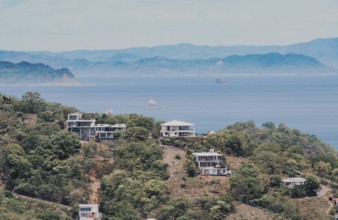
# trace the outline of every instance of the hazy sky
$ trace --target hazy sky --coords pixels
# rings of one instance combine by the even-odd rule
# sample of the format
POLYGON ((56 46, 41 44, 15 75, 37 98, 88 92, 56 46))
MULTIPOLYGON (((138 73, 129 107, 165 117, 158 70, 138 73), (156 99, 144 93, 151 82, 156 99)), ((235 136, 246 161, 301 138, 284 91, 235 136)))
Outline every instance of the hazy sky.
POLYGON ((277 44, 282 45, 312 40, 316 38, 338 37, 338 0, 0 0, 0 49, 9 50, 49 50, 56 51, 80 49, 109 49, 184 43, 191 43, 199 45, 268 45, 277 44))

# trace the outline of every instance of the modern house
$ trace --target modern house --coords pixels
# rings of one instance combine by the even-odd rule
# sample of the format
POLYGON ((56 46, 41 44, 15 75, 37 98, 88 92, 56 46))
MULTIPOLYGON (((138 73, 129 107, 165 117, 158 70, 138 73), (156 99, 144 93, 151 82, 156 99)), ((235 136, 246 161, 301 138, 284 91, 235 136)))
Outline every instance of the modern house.
POLYGON ((73 113, 68 115, 67 125, 68 131, 73 132, 79 135, 81 141, 82 140, 88 141, 94 138, 96 138, 101 141, 106 141, 111 140, 117 137, 118 132, 126 129, 126 125, 124 124, 117 124, 113 125, 107 124, 99 124, 95 125, 95 119, 82 119, 82 114, 78 113, 73 113))
POLYGON ((80 204, 79 207, 79 220, 98 220, 102 217, 101 216, 99 212, 99 204, 80 204))
POLYGON ((97 137, 101 140, 110 140, 116 138, 118 132, 126 129, 126 125, 124 124, 117 124, 113 125, 107 124, 97 124, 95 127, 95 133, 97 137))
POLYGON ((216 153, 213 149, 208 150, 210 151, 205 152, 201 152, 193 153, 196 163, 197 161, 198 168, 201 174, 204 175, 220 175, 222 176, 231 175, 231 170, 228 170, 224 163, 223 164, 221 160, 220 159, 221 154, 216 153))
POLYGON ((95 119, 82 119, 82 114, 78 113, 73 113, 68 115, 67 125, 68 131, 77 133, 79 136, 81 140, 84 140, 88 141, 92 138, 95 137, 95 119))
POLYGON ((195 125, 190 123, 174 120, 169 122, 168 122, 161 125, 161 129, 160 134, 161 137, 195 137, 195 125))
POLYGON ((290 178, 282 179, 282 182, 284 186, 286 186, 291 189, 291 188, 295 188, 293 187, 297 185, 302 185, 304 184, 306 180, 304 178, 298 177, 294 177, 296 178, 290 178))

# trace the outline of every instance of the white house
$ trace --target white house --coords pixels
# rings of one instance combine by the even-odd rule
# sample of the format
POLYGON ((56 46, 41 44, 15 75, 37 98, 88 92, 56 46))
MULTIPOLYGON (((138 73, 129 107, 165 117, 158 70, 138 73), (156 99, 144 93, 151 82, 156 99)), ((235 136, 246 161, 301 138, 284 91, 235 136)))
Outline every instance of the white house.
POLYGON ((174 120, 169 122, 168 122, 161 125, 161 129, 160 134, 161 137, 195 137, 195 125, 190 123, 174 120))
POLYGON ((220 158, 221 154, 216 153, 213 149, 211 149, 207 152, 201 152, 193 153, 196 163, 197 161, 199 172, 203 175, 227 175, 231 174, 231 170, 228 170, 224 163, 222 165, 220 158))
POLYGON ((118 132, 126 129, 126 125, 124 124, 117 124, 113 125, 107 124, 99 124, 95 125, 96 120, 95 119, 91 119, 87 120, 86 119, 82 119, 82 114, 78 113, 73 113, 68 115, 67 126, 68 130, 75 133, 79 135, 80 139, 88 141, 93 138, 97 137, 97 138, 102 141, 115 139, 114 138, 118 132))
POLYGON ((126 125, 124 124, 117 124, 113 125, 107 124, 97 124, 95 127, 95 132, 97 137, 101 140, 109 140, 114 139, 119 131, 121 131, 126 129, 126 125))
POLYGON ((290 178, 282 179, 282 181, 283 185, 287 186, 289 188, 294 188, 294 186, 298 185, 302 185, 304 184, 306 180, 304 178, 298 177, 294 177, 296 178, 290 178))
POLYGON ((78 134, 81 140, 87 140, 87 141, 94 137, 95 137, 95 119, 91 119, 87 120, 86 119, 82 119, 82 114, 78 113, 73 113, 68 115, 67 126, 67 127, 70 132, 74 132, 78 134))
POLYGON ((338 214, 335 214, 334 216, 334 220, 338 220, 338 214))
POLYGON ((79 220, 99 220, 101 216, 99 212, 99 204, 80 204, 79 207, 79 220))

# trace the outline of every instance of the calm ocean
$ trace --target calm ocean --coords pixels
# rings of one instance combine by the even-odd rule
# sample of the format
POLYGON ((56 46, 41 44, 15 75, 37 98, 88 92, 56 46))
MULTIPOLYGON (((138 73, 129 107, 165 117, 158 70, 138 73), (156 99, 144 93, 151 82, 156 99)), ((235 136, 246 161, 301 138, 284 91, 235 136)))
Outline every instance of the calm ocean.
POLYGON ((153 117, 158 120, 177 120, 186 121, 196 124, 196 129, 199 134, 213 130, 218 130, 236 122, 243 122, 253 119, 258 127, 264 122, 271 121, 277 125, 282 122, 288 126, 315 135, 338 149, 338 76, 257 76, 252 76, 224 76, 225 83, 219 84, 215 82, 217 77, 213 76, 200 77, 196 76, 182 76, 178 77, 168 76, 135 77, 85 78, 78 78, 88 86, 0 86, 0 92, 5 94, 19 97, 27 91, 35 91, 40 93, 44 99, 75 107, 84 112, 104 112, 108 109, 112 109, 114 114, 125 113, 135 113, 153 117), (149 109, 146 105, 151 98, 157 102, 157 108, 149 109))

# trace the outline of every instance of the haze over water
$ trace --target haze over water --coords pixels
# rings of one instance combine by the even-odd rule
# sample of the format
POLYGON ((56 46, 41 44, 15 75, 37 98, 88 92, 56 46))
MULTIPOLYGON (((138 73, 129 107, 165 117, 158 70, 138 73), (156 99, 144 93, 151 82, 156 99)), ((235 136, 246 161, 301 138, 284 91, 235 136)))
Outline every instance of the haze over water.
POLYGON ((114 114, 135 113, 153 117, 158 120, 177 120, 186 121, 196 124, 197 133, 205 133, 211 130, 218 130, 236 122, 244 122, 253 119, 258 127, 263 123, 269 121, 274 122, 277 127, 279 123, 285 123, 288 127, 300 130, 303 132, 313 134, 338 149, 338 76, 295 76, 291 75, 281 76, 266 76, 245 76, 227 76, 223 77, 226 82, 222 84, 214 83, 217 77, 213 76, 198 77, 194 76, 182 76, 178 77, 170 76, 133 77, 87 78, 78 78, 83 82, 92 85, 82 86, 0 86, 0 93, 21 97, 26 91, 35 91, 40 93, 44 99, 75 107, 84 112, 104 112, 108 109, 112 109, 114 114), (157 104, 157 108, 147 108, 147 104, 150 99, 154 99, 157 104))

